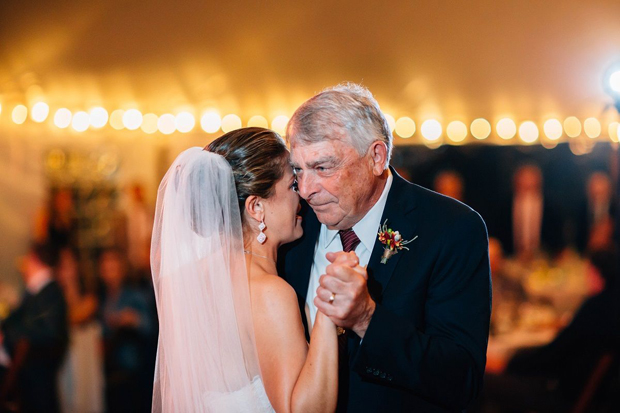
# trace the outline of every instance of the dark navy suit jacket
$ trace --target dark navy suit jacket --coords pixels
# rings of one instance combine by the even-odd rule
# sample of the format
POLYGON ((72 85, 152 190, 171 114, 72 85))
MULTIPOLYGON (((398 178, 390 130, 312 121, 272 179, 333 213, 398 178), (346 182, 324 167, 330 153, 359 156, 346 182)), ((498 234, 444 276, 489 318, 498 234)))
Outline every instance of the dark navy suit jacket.
MULTIPOLYGON (((352 332, 348 332, 349 377, 341 377, 340 384, 348 389, 339 402, 339 410, 354 412, 379 412, 412 411, 437 412, 462 410, 475 399, 481 388, 485 366, 491 302, 491 288, 486 227, 480 215, 464 204, 406 181, 392 169, 393 180, 381 221, 387 220, 388 227, 400 232, 404 239, 418 238, 383 264, 379 263, 385 246, 376 240, 367 269, 369 291, 377 306, 363 341, 352 332)), ((303 319, 306 324, 304 309, 313 257, 321 225, 311 208, 304 208, 304 237, 284 247, 280 253, 279 272, 296 290, 303 319)))

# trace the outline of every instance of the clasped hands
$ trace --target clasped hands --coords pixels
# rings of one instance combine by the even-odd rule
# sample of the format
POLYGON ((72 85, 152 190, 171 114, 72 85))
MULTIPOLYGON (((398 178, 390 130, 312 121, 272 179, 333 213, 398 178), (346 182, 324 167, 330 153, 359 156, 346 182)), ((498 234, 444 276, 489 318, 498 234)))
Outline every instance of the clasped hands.
POLYGON ((355 252, 330 252, 325 255, 331 264, 326 267, 326 272, 320 278, 314 303, 318 310, 325 314, 338 326, 353 330, 360 338, 364 336, 376 307, 375 303, 370 296, 367 285, 367 273, 366 268, 359 265, 359 260, 355 252))

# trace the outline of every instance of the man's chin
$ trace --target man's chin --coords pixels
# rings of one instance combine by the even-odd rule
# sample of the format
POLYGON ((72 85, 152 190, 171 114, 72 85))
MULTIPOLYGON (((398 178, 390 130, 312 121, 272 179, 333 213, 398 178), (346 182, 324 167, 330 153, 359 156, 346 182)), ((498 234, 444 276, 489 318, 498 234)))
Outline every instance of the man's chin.
POLYGON ((329 228, 332 229, 336 226, 341 222, 341 218, 339 217, 334 217, 333 214, 317 212, 315 211, 318 220, 329 228))

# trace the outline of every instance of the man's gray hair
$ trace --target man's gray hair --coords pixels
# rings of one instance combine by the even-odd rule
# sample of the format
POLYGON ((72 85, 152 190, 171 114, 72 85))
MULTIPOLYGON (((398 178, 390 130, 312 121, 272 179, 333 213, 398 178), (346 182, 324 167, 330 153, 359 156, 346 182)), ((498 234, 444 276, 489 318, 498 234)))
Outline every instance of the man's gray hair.
POLYGON ((387 161, 385 167, 389 165, 393 144, 393 139, 388 123, 377 102, 369 90, 363 86, 353 83, 343 83, 325 90, 306 101, 295 112, 287 125, 286 138, 288 142, 294 140, 303 144, 313 144, 327 139, 342 140, 344 134, 348 135, 351 144, 361 156, 365 155, 372 143, 378 140, 383 141, 387 148, 387 161))

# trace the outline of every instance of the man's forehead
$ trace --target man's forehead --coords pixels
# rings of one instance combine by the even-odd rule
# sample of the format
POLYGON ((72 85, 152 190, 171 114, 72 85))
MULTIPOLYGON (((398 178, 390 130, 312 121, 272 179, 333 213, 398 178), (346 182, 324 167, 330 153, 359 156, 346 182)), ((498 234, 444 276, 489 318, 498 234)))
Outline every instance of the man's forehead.
POLYGON ((339 151, 331 141, 325 141, 321 142, 313 143, 302 145, 293 145, 291 148, 291 159, 292 163, 297 165, 302 164, 307 165, 337 159, 339 158, 339 151))

